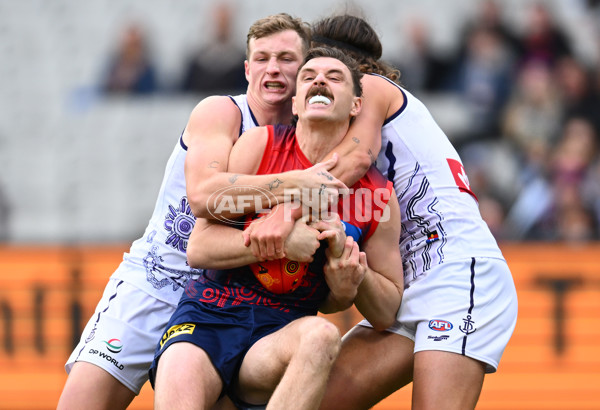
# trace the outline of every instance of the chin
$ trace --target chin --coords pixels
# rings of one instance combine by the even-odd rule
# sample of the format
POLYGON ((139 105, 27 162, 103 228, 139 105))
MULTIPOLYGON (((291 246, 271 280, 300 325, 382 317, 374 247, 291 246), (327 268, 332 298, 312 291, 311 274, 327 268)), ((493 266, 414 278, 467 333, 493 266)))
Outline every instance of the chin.
POLYGON ((268 91, 262 94, 265 101, 280 103, 283 103, 289 101, 287 100, 291 101, 291 97, 288 92, 283 91, 279 92, 268 91))

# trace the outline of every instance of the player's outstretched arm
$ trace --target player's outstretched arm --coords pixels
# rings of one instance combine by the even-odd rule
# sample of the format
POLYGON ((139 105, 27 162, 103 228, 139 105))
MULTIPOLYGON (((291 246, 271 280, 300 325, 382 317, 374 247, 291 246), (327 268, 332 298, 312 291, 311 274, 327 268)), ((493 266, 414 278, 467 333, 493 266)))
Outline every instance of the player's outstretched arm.
MULTIPOLYGON (((329 188, 339 189, 351 186, 363 176, 377 157, 381 144, 381 127, 384 123, 388 108, 385 99, 377 97, 379 90, 370 85, 372 81, 368 78, 363 78, 365 101, 369 102, 362 109, 360 115, 353 121, 347 134, 340 144, 331 151, 322 162, 307 170, 276 174, 270 179, 263 176, 253 176, 233 171, 227 164, 236 163, 231 146, 235 143, 236 129, 233 125, 239 126, 239 111, 232 116, 236 121, 214 120, 226 116, 211 110, 203 110, 198 107, 196 115, 192 117, 188 126, 197 135, 214 135, 218 137, 211 138, 206 148, 200 145, 200 150, 195 150, 186 162, 190 168, 199 167, 198 176, 189 182, 188 193, 194 215, 211 219, 211 210, 207 200, 217 190, 233 186, 240 188, 233 191, 245 196, 253 194, 244 190, 245 187, 252 186, 267 190, 281 202, 284 198, 286 189, 317 189, 324 185, 329 188), (221 143, 218 135, 227 135, 227 144, 221 143), (231 155, 226 159, 220 154, 231 151, 231 155), (219 155, 211 158, 213 152, 219 155)), ((219 101, 230 109, 238 110, 231 101, 219 101)), ((243 155, 246 151, 238 150, 243 155)))
POLYGON ((232 218, 240 216, 239 211, 247 213, 256 211, 255 201, 243 201, 245 207, 228 207, 219 209, 209 208, 209 198, 220 188, 233 187, 227 192, 234 204, 239 204, 239 197, 262 199, 258 206, 266 209, 273 205, 267 201, 275 198, 281 202, 287 189, 293 190, 305 187, 310 188, 324 186, 334 189, 345 188, 344 184, 331 176, 327 171, 335 165, 336 159, 323 163, 317 164, 309 169, 271 175, 255 175, 266 146, 267 139, 258 137, 257 134, 268 133, 264 127, 255 128, 248 131, 238 139, 241 120, 241 115, 238 108, 228 96, 212 96, 201 101, 193 110, 183 135, 183 141, 187 148, 185 171, 187 196, 193 213, 196 217, 215 218, 214 214, 218 211, 225 217, 232 218), (257 191, 270 193, 268 195, 256 195, 257 191), (250 161, 254 165, 252 169, 245 167, 250 161), (239 143, 240 147, 234 153, 234 149, 239 143))
MULTIPOLYGON (((245 246, 241 231, 232 225, 208 220, 204 218, 198 218, 188 244, 187 255, 190 266, 197 268, 218 269, 233 268, 264 260, 253 255, 251 249, 245 246)), ((268 133, 266 127, 257 127, 245 133, 232 150, 232 158, 231 167, 235 172, 246 173, 250 174, 256 172, 262 159, 268 138, 268 133)), ((290 259, 305 262, 312 261, 312 256, 319 246, 317 238, 318 231, 299 221, 293 227, 293 234, 288 237, 284 245, 284 252, 290 259)))
POLYGON ((400 228, 400 211, 394 190, 387 204, 384 214, 372 236, 367 239, 363 245, 364 256, 361 255, 360 262, 365 268, 365 275, 360 285, 354 302, 357 308, 373 326, 377 330, 384 330, 395 322, 397 312, 401 303, 404 286, 402 260, 399 248, 400 228), (389 218, 384 217, 389 214, 389 218))
MULTIPOLYGON (((188 242, 187 255, 188 263, 192 268, 211 269, 229 269, 244 266, 265 260, 254 256, 250 248, 244 246, 242 232, 234 227, 210 220, 198 218, 188 242)), ((314 254, 321 244, 318 239, 319 231, 309 226, 302 220, 297 220, 292 231, 284 245, 284 250, 288 259, 300 262, 312 262, 314 254)))
POLYGON ((334 168, 330 170, 333 175, 348 186, 354 185, 368 170, 375 161, 381 148, 381 129, 389 112, 390 98, 383 92, 388 90, 389 84, 385 84, 385 80, 371 75, 364 75, 361 81, 363 88, 363 103, 359 115, 353 120, 347 133, 342 142, 324 158, 329 159, 336 152, 340 157, 334 168))
POLYGON ((267 138, 268 132, 266 127, 258 127, 247 131, 239 139, 230 152, 227 171, 221 171, 213 173, 202 182, 197 185, 195 201, 197 205, 195 212, 197 216, 214 219, 217 212, 223 217, 232 218, 240 216, 239 212, 249 213, 271 208, 276 203, 282 203, 291 196, 304 191, 317 191, 323 187, 331 191, 336 191, 347 188, 344 184, 331 175, 328 171, 336 165, 338 157, 334 156, 328 160, 317 164, 305 170, 296 170, 273 174, 256 175, 260 165, 260 161, 255 161, 256 156, 262 158, 264 152, 267 148, 267 138), (231 204, 243 204, 243 207, 219 207, 219 196, 214 194, 220 192, 226 194, 231 204), (244 164, 251 162, 254 166, 250 168, 244 165, 240 166, 240 162, 244 164))

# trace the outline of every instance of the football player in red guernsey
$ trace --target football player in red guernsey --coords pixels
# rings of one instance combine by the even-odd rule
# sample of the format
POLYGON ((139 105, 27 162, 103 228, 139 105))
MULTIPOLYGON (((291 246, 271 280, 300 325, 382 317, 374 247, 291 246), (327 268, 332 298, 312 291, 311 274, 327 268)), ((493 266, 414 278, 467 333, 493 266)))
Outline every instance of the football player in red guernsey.
MULTIPOLYGON (((292 292, 277 294, 268 291, 252 273, 248 266, 259 261, 245 245, 241 230, 233 228, 214 236, 210 228, 214 222, 198 219, 188 245, 188 261, 192 267, 207 269, 199 280, 190 282, 159 344, 150 375, 155 391, 155 408, 211 408, 225 393, 241 408, 267 404, 267 408, 286 409, 316 409, 321 401, 330 369, 340 349, 340 336, 336 326, 315 313, 344 310, 354 304, 376 329, 383 330, 393 324, 402 298, 403 278, 401 257, 397 246, 400 234, 400 212, 392 185, 374 167, 332 206, 323 206, 319 200, 309 209, 310 198, 301 198, 299 209, 309 210, 306 217, 298 219, 284 249, 287 259, 311 263, 300 285, 292 292)), ((298 118, 297 126, 271 126, 254 128, 243 134, 231 151, 228 172, 241 174, 266 174, 305 169, 322 160, 344 137, 352 119, 361 111, 361 75, 354 61, 341 52, 326 47, 310 50, 299 72, 293 109, 298 118)))

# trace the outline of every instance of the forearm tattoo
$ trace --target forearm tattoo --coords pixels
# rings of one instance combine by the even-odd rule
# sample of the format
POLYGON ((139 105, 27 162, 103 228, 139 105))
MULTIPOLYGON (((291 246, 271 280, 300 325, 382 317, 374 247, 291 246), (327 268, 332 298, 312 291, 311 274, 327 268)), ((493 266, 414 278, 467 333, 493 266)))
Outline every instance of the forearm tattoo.
POLYGON ((229 182, 232 184, 234 184, 238 179, 240 175, 238 174, 236 174, 234 175, 229 178, 229 182))
POLYGON ((271 190, 275 189, 280 186, 283 182, 277 178, 273 181, 267 184, 269 188, 269 190, 271 190))

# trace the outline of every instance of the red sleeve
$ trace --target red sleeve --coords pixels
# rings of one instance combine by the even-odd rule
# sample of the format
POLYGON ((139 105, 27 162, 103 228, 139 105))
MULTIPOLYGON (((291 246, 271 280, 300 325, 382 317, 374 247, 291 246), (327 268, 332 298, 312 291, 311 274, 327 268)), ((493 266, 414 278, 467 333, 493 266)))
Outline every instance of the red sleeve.
POLYGON ((344 221, 353 225, 361 230, 361 243, 369 238, 375 231, 380 221, 386 207, 392 195, 393 184, 384 177, 373 165, 367 172, 356 184, 352 186, 352 193, 347 204, 349 205, 350 213, 339 213, 344 221))
POLYGON ((274 134, 274 130, 272 125, 268 125, 266 126, 268 133, 268 138, 259 167, 256 174, 261 175, 268 173, 270 166, 270 157, 269 153, 272 152, 273 146, 274 134))
POLYGON ((373 235, 380 221, 377 215, 382 215, 385 208, 386 208, 389 201, 392 196, 393 183, 391 181, 387 181, 385 188, 386 194, 380 195, 377 193, 381 191, 375 191, 373 198, 373 209, 380 212, 374 212, 374 217, 369 224, 369 228, 363 239, 364 242, 366 240, 373 235))

